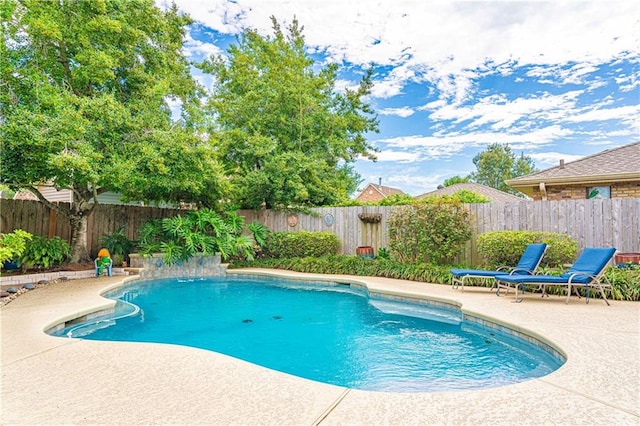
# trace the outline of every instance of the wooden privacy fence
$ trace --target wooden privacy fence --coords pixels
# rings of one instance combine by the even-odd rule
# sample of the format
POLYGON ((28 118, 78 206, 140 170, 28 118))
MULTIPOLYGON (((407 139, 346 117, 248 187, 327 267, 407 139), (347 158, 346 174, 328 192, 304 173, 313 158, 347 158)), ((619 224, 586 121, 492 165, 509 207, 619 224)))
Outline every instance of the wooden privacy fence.
MULTIPOLYGON (((124 232, 127 237, 133 240, 137 239, 137 231, 148 220, 157 218, 172 217, 184 213, 183 210, 173 209, 118 205, 100 204, 94 210, 88 218, 87 247, 92 256, 96 255, 101 246, 99 240, 101 236, 110 234, 124 227, 124 232)), ((71 238, 68 219, 40 202, 29 200, 2 200, 0 206, 0 232, 10 232, 16 229, 22 229, 33 234, 44 236, 50 238, 58 236, 69 242, 71 238)))
MULTIPOLYGON (((616 199, 565 200, 555 201, 524 201, 520 202, 467 204, 471 215, 473 234, 472 240, 466 247, 463 259, 467 264, 474 265, 481 263, 476 250, 476 239, 479 234, 490 231, 507 230, 523 230, 555 232, 569 235, 578 242, 579 249, 586 247, 614 247, 621 252, 640 252, 640 198, 620 198, 616 199)), ((335 233, 342 242, 342 252, 346 254, 355 254, 356 246, 373 246, 375 250, 387 246, 386 220, 398 206, 367 206, 365 207, 325 208, 312 209, 315 214, 311 215, 271 211, 267 210, 258 212, 244 210, 239 212, 245 219, 247 223, 256 220, 262 223, 271 231, 326 231, 335 233), (365 223, 358 217, 362 214, 381 214, 380 223, 365 223)))
MULTIPOLYGON (((468 205, 471 215, 473 234, 472 241, 467 245, 463 259, 472 266, 480 263, 476 251, 476 236, 484 232, 502 230, 524 230, 556 232, 566 234, 577 240, 580 249, 587 247, 614 247, 623 252, 640 252, 640 198, 573 200, 472 204, 468 205)), ((246 222, 259 221, 272 231, 325 231, 335 233, 342 243, 342 254, 354 254, 357 246, 373 246, 375 250, 387 246, 386 220, 398 206, 361 206, 357 207, 329 207, 312 209, 313 214, 291 213, 267 210, 259 211, 243 210, 239 212, 246 222), (380 215, 381 221, 363 221, 358 217, 364 213, 369 218, 380 215)), ((98 237, 113 233, 124 225, 126 235, 131 239, 137 239, 137 231, 148 219, 167 217, 183 214, 184 210, 115 205, 98 205, 89 218, 88 229, 88 246, 90 253, 95 254, 100 246, 98 237)), ((69 228, 66 218, 56 214, 40 202, 23 200, 2 200, 0 207, 1 226, 0 232, 9 232, 18 229, 49 237, 58 236, 69 241, 69 228)))

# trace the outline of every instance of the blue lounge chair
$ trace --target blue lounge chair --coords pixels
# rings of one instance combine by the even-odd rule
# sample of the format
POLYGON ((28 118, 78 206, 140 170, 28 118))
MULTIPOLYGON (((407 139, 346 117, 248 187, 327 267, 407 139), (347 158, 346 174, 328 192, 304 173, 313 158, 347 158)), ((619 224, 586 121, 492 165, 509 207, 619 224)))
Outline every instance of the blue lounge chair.
POLYGON ((464 280, 470 278, 491 279, 495 281, 491 288, 492 289, 496 286, 495 279, 498 275, 510 275, 515 274, 532 275, 538 267, 546 251, 547 245, 544 243, 528 244, 517 265, 513 267, 502 266, 497 269, 492 271, 486 270, 458 269, 451 269, 450 271, 453 276, 452 281, 452 288, 456 290, 459 286, 462 292, 464 289, 464 280))
POLYGON ((586 302, 589 303, 589 291, 590 287, 596 287, 608 306, 609 304, 603 289, 612 287, 607 279, 603 276, 606 265, 610 262, 616 250, 615 248, 585 248, 576 261, 568 271, 561 276, 541 275, 534 275, 530 276, 520 275, 502 275, 496 278, 498 286, 497 295, 503 287, 507 289, 514 287, 516 291, 516 302, 522 302, 522 297, 518 298, 518 288, 522 288, 522 294, 524 294, 525 286, 530 285, 536 285, 542 289, 543 296, 547 295, 546 290, 547 286, 567 286, 567 298, 565 303, 569 302, 572 288, 576 290, 576 294, 580 297, 577 291, 578 286, 586 288, 586 302))

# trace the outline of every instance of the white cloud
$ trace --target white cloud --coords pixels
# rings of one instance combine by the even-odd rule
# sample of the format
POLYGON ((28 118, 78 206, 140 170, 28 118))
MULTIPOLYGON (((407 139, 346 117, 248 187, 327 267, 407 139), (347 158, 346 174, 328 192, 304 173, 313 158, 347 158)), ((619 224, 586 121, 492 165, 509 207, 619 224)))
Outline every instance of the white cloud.
POLYGON ((415 152, 399 151, 386 150, 382 150, 378 153, 376 153, 378 163, 379 162, 413 162, 418 161, 421 159, 419 154, 415 152))
POLYGON ((597 121, 618 120, 625 121, 630 123, 635 122, 637 125, 640 114, 640 105, 634 105, 632 106, 628 106, 609 108, 595 108, 587 110, 579 114, 569 116, 565 118, 566 121, 573 122, 590 122, 597 121))
POLYGON ((529 157, 533 159, 535 164, 538 169, 543 169, 556 166, 559 164, 560 160, 564 160, 566 163, 578 160, 584 157, 583 155, 577 155, 555 152, 545 152, 541 153, 536 153, 528 154, 529 157))
MULTIPOLYGON (((326 61, 346 65, 355 74, 372 63, 376 65, 370 102, 379 105, 378 115, 401 117, 416 126, 424 124, 423 131, 410 127, 380 130, 395 137, 384 137, 372 143, 380 148, 378 167, 391 167, 395 161, 404 165, 385 174, 385 179, 402 187, 416 188, 419 181, 424 193, 454 174, 465 175, 464 169, 470 166, 470 153, 484 149, 491 143, 507 143, 515 150, 523 150, 538 162, 550 161, 556 163, 563 148, 557 146, 558 141, 572 140, 582 145, 616 143, 638 140, 640 106, 621 106, 620 99, 640 87, 640 72, 636 67, 629 73, 628 63, 640 63, 637 32, 640 13, 640 2, 622 1, 456 1, 436 2, 409 0, 380 1, 360 0, 341 2, 334 0, 176 0, 179 7, 205 26, 223 34, 233 35, 250 26, 265 35, 272 35, 270 16, 276 16, 284 29, 295 16, 304 27, 305 42, 310 51, 325 56, 326 61), (459 164, 466 161, 460 172, 440 169, 443 161, 459 164), (432 160, 441 160, 438 167, 424 166, 432 160), (385 100, 398 97, 390 106, 385 100), (625 67, 614 68, 625 59, 625 67), (510 92, 515 83, 518 91, 510 92)), ((184 51, 192 56, 216 54, 215 46, 189 39, 184 51)), ((353 75, 341 75, 335 89, 339 91, 358 86, 353 75)), ((211 80, 196 74, 197 78, 210 88, 211 80)))
POLYGON ((405 118, 413 115, 415 111, 411 108, 406 107, 403 107, 399 108, 384 108, 377 111, 381 115, 386 115, 397 116, 405 118))
POLYGON ((637 52, 637 29, 640 6, 635 2, 626 1, 558 2, 472 2, 457 1, 445 2, 417 2, 413 0, 401 0, 382 2, 365 0, 344 2, 331 1, 195 0, 178 0, 177 5, 209 28, 227 34, 237 34, 249 26, 264 34, 272 33, 269 16, 274 16, 285 26, 295 16, 305 28, 306 43, 314 50, 327 53, 329 60, 364 65, 371 63, 407 68, 410 72, 391 80, 396 91, 418 71, 421 77, 437 85, 444 95, 459 101, 465 99, 477 72, 486 72, 488 62, 502 73, 509 74, 511 66, 500 67, 495 64, 546 65, 575 64, 560 76, 569 82, 582 80, 593 67, 593 63, 610 61, 630 52, 637 52))
POLYGON ((215 45, 210 43, 206 43, 198 40, 194 40, 190 34, 186 34, 183 47, 183 51, 186 56, 194 60, 203 60, 213 55, 218 55, 224 53, 219 47, 215 45))

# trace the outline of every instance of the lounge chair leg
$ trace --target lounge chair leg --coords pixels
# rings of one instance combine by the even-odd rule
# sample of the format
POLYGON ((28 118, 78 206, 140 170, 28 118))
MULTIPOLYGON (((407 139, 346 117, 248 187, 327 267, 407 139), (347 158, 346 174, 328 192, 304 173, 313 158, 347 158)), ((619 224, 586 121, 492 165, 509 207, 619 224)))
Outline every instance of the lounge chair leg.
MULTIPOLYGON (((518 289, 519 285, 517 284, 516 283, 515 290, 515 301, 514 299, 513 303, 520 303, 523 301, 523 297, 518 298, 518 289)), ((522 293, 524 296, 524 284, 522 284, 522 293)))

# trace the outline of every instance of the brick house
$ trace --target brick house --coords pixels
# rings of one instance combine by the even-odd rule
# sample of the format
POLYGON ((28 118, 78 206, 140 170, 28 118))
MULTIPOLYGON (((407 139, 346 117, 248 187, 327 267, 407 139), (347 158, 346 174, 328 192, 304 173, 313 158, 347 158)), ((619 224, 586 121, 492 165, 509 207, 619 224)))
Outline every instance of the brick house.
POLYGON ((405 194, 402 190, 385 186, 381 186, 381 180, 378 185, 372 184, 368 184, 360 194, 356 198, 357 201, 364 202, 377 202, 391 195, 396 194, 405 194))
POLYGON ((533 174, 512 179, 505 181, 509 186, 522 192, 536 200, 553 200, 572 199, 640 197, 640 142, 636 142, 627 145, 611 149, 571 162, 566 163, 561 159, 559 165, 533 174))

